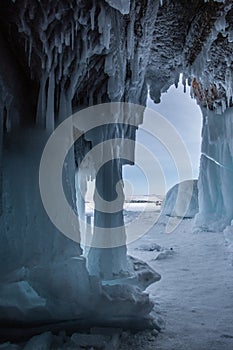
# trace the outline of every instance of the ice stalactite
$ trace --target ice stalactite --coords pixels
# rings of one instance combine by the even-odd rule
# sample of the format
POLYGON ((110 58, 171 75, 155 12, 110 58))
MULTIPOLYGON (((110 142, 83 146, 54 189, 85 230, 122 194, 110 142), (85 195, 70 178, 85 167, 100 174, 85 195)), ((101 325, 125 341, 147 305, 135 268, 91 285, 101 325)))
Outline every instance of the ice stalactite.
POLYGON ((48 89, 47 100, 46 119, 46 129, 50 131, 51 133, 54 129, 54 113, 55 95, 55 80, 54 71, 51 71, 49 77, 48 89))
MULTIPOLYGON (((111 1, 75 1, 43 2, 35 0, 31 3, 24 1, 11 3, 14 14, 19 14, 10 20, 13 22, 13 33, 20 39, 13 41, 8 33, 13 52, 20 48, 21 68, 29 78, 34 92, 25 96, 33 96, 38 93, 36 115, 23 113, 19 115, 25 126, 15 125, 15 115, 12 103, 6 104, 8 111, 7 122, 13 119, 13 127, 7 136, 12 147, 4 149, 3 179, 5 212, 1 219, 1 259, 6 263, 0 281, 5 287, 4 302, 8 303, 13 311, 8 314, 9 309, 0 303, 0 312, 6 319, 29 322, 36 321, 66 320, 70 319, 89 320, 92 313, 96 310, 96 320, 107 323, 114 318, 119 323, 129 321, 134 314, 136 319, 144 319, 153 307, 147 295, 141 292, 138 287, 119 283, 115 286, 102 286, 101 279, 88 273, 80 245, 69 240, 54 227, 46 213, 41 200, 38 182, 38 172, 42 152, 46 142, 56 126, 71 115, 73 111, 93 104, 111 101, 146 102, 145 68, 149 57, 151 38, 159 2, 155 0, 148 0, 148 7, 144 8, 145 2, 122 1, 123 8, 119 8, 119 2, 111 1), (20 298, 28 301, 21 307, 18 302, 20 298), (25 52, 21 49, 25 42, 25 52), (132 5, 132 14, 128 12, 132 5), (15 182, 15 173, 18 177, 15 182), (16 296, 9 300, 12 295, 16 296)), ((103 221, 110 226, 117 222, 122 226, 121 235, 125 238, 123 222, 123 192, 121 180, 122 163, 116 160, 97 173, 97 190, 101 192, 108 174, 112 179, 107 188, 110 194, 110 200, 114 197, 115 187, 119 183, 122 197, 121 207, 118 214, 108 216, 96 212, 95 219, 98 224, 103 221)), ((97 269, 93 273, 102 278, 111 278, 127 271, 127 261, 125 241, 122 247, 110 249, 103 254, 89 254, 96 257, 97 269)), ((73 147, 65 160, 63 170, 63 188, 70 206, 76 212, 76 204, 74 180, 75 173, 74 152, 73 147)), ((135 140, 135 131, 109 127, 106 137, 124 137, 128 134, 135 140)), ((82 180, 86 180, 90 176, 96 161, 91 159, 82 180)), ((73 130, 69 130, 66 141, 73 137, 73 130)), ((5 5, 5 13, 11 17, 10 12, 5 5)), ((15 80, 11 76, 10 85, 14 86, 15 80)), ((141 123, 142 119, 141 114, 136 122, 141 123)), ((87 139, 83 148, 89 147, 87 139)), ((114 152, 113 146, 113 159, 118 156, 114 152)), ((56 212, 57 217, 63 213, 56 212)), ((32 108, 36 104, 33 99, 32 108)), ((11 73, 11 67, 6 70, 11 73)))
POLYGON ((45 127, 45 126, 46 106, 47 102, 46 85, 48 77, 48 73, 44 73, 41 78, 40 84, 40 88, 39 93, 37 104, 37 112, 36 119, 37 125, 39 125, 43 127, 45 127))

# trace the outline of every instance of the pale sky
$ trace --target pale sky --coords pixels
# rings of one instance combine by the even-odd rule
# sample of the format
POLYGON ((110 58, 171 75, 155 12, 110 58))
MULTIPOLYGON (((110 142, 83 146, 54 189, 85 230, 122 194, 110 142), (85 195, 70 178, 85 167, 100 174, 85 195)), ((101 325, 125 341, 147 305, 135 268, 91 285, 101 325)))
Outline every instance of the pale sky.
MULTIPOLYGON (((190 97, 190 90, 188 87, 185 94, 183 86, 180 82, 178 89, 173 86, 165 93, 162 96, 160 104, 154 104, 152 100, 148 97, 147 106, 161 114, 164 117, 172 124, 180 135, 186 147, 191 159, 194 179, 198 177, 201 142, 201 132, 202 118, 200 109, 196 103, 196 101, 190 97)), ((137 141, 142 144, 154 154, 164 174, 165 184, 165 190, 161 180, 161 176, 152 169, 151 162, 148 161, 147 168, 144 172, 154 172, 153 190, 154 194, 162 194, 179 181, 179 179, 175 163, 169 155, 166 149, 162 146, 160 142, 139 128, 137 135, 137 141)), ((131 191, 135 195, 149 194, 148 193, 146 180, 147 178, 137 166, 125 166, 123 171, 124 177, 131 185, 131 191)), ((149 193, 151 194, 151 189, 149 193)))

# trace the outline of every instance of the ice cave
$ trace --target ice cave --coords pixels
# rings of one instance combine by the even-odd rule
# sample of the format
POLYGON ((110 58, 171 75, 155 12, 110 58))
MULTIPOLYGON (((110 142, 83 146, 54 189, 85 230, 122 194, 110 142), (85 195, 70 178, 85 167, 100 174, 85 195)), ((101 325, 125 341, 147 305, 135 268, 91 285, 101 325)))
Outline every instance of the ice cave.
MULTIPOLYGON (((147 121, 147 96, 157 104, 172 85, 177 85, 181 74, 185 91, 188 86, 202 113, 202 143, 199 176, 195 186, 198 196, 189 199, 195 201, 195 210, 187 203, 187 220, 193 217, 192 232, 215 237, 216 232, 231 236, 233 217, 233 5, 231 0, 58 0, 1 0, 0 7, 0 263, 0 349, 148 349, 156 348, 156 339, 140 344, 148 329, 151 336, 157 336, 163 326, 164 315, 157 311, 157 298, 151 295, 151 286, 161 280, 160 265, 163 258, 173 256, 174 246, 164 250, 153 242, 143 250, 156 253, 157 266, 142 257, 138 246, 135 258, 128 247, 123 210, 125 198, 122 170, 125 165, 134 166, 135 146, 138 127, 147 121), (94 230, 90 233, 90 222, 85 222, 85 197, 88 180, 94 180, 94 230), (142 332, 140 341, 133 343, 128 332, 142 332), (82 234, 87 235, 88 249, 83 249, 82 234), (127 337, 128 347, 120 347, 127 337)), ((151 129, 171 150, 180 154, 180 163, 189 156, 178 152, 183 143, 169 134, 172 128, 162 129, 162 117, 152 115, 151 129)), ((131 230, 137 230, 142 224, 138 218, 131 230)), ((166 212, 174 213, 168 202, 166 212)), ((178 349, 198 349, 186 345, 178 349)), ((228 343, 233 336, 221 337, 228 343)), ((148 175, 149 181, 156 181, 156 177, 148 175)), ((224 350, 232 349, 232 342, 227 345, 224 350)), ((176 349, 166 345, 163 350, 176 349)), ((160 173, 160 167, 155 168, 156 175, 160 173)), ((177 204, 178 211, 184 204, 177 204)), ((159 230, 166 223, 159 223, 159 230)), ((210 346, 202 348, 216 350, 210 346)))

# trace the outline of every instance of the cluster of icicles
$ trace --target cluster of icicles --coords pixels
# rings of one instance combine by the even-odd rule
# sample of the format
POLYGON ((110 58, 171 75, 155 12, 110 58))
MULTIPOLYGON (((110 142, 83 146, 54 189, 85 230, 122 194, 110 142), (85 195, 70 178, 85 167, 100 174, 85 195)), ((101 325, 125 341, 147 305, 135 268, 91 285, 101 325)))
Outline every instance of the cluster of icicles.
MULTIPOLYGON (((65 2, 57 2, 55 6, 49 2, 45 3, 38 1, 31 4, 29 0, 25 0, 20 12, 18 22, 18 29, 25 41, 25 50, 32 77, 40 82, 37 111, 37 123, 49 130, 54 130, 56 117, 59 122, 72 113, 72 101, 78 98, 84 80, 88 81, 89 75, 92 71, 103 80, 107 78, 107 86, 104 86, 110 101, 120 101, 125 92, 127 77, 130 70, 130 80, 128 92, 128 100, 135 102, 139 101, 144 79, 144 73, 149 56, 154 21, 156 17, 156 11, 154 11, 154 20, 151 16, 151 11, 159 0, 148 0, 148 9, 144 12, 144 16, 140 18, 140 8, 135 0, 131 0, 130 20, 109 5, 111 1, 99 1, 93 0, 86 5, 80 0, 65 2), (140 25, 143 31, 139 44, 135 30, 135 20, 140 21, 140 25), (42 66, 38 68, 38 57, 42 66), (148 20, 151 25, 148 30, 148 20)), ((98 103, 102 103, 100 90, 92 83, 86 92, 86 105, 92 105, 95 96, 98 103)))

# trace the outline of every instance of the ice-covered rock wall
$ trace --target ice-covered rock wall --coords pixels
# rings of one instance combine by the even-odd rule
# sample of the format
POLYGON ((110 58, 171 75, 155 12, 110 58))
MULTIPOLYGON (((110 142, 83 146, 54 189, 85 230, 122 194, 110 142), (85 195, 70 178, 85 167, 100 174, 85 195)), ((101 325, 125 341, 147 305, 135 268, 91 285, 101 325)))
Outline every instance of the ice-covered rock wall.
MULTIPOLYGON (((147 295, 142 293, 143 286, 127 285, 127 281, 102 286, 100 279, 89 274, 79 245, 62 235, 51 223, 44 208, 40 197, 38 177, 41 155, 46 142, 56 126, 75 111, 91 105, 111 101, 126 101, 145 105, 147 96, 145 76, 149 56, 153 30, 159 4, 157 0, 122 2, 123 8, 115 1, 51 1, 3 0, 1 4, 1 28, 5 38, 1 40, 0 68, 1 112, 0 190, 2 211, 0 219, 1 240, 0 251, 1 263, 1 321, 50 321, 74 319, 90 321, 90 315, 93 322, 126 321, 133 318, 142 319, 148 314, 153 306, 147 295), (97 317, 92 318, 94 309, 97 317)), ((98 268, 94 274, 105 277, 104 269, 106 268, 109 276, 114 272, 115 277, 122 270, 136 281, 137 273, 133 263, 129 264, 126 258, 126 250, 123 245, 120 254, 111 252, 108 266, 102 262, 103 251, 98 251, 93 262, 98 268)), ((76 164, 79 165, 79 154, 84 155, 96 143, 117 135, 135 137, 135 128, 130 129, 123 135, 119 127, 110 126, 102 129, 100 133, 82 137, 82 141, 76 145, 76 164)), ((64 165, 64 181, 63 186, 70 205, 76 212, 76 198, 74 178, 75 172, 75 156, 72 148, 64 165)), ((117 174, 116 181, 121 179, 121 165, 118 161, 107 173, 108 177, 117 174)), ((96 163, 93 159, 85 176, 91 176, 95 170, 96 163)), ((111 191, 115 183, 108 183, 102 173, 102 179, 111 191)), ((136 125, 142 122, 142 115, 139 115, 136 125)), ((150 283, 156 279, 151 271, 150 283)), ((56 215, 63 215, 58 211, 56 215)))
POLYGON ((175 2, 166 0, 159 9, 152 43, 151 54, 147 70, 147 79, 149 86, 150 96, 156 103, 160 101, 161 93, 167 91, 171 84, 178 84, 179 73, 183 73, 184 90, 187 83, 192 87, 192 95, 197 101, 203 111, 203 133, 202 156, 198 186, 199 190, 199 213, 196 223, 196 227, 210 229, 220 230, 230 223, 232 205, 228 193, 224 190, 226 182, 231 189, 229 169, 232 161, 231 145, 232 133, 231 135, 232 112, 231 108, 233 99, 232 86, 233 42, 232 38, 233 32, 233 5, 231 1, 179 1, 175 2))
MULTIPOLYGON (((232 130, 233 114, 232 108, 233 94, 233 82, 232 78, 233 56, 233 9, 232 2, 228 1, 224 1, 213 10, 212 19, 213 24, 208 30, 205 40, 195 56, 190 60, 190 48, 186 44, 185 56, 189 63, 187 71, 192 81, 192 92, 202 110, 203 118, 202 143, 202 150, 200 172, 198 185, 199 189, 199 213, 196 219, 196 229, 217 230, 223 230, 231 221, 233 217, 231 193, 232 189, 232 144, 233 134, 232 130)), ((190 27, 190 34, 187 38, 186 42, 191 42, 191 36, 194 43, 198 40, 193 33, 196 32, 195 23, 190 27)))

